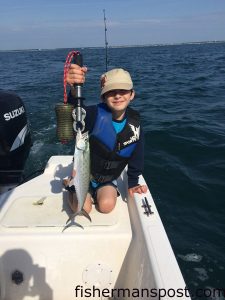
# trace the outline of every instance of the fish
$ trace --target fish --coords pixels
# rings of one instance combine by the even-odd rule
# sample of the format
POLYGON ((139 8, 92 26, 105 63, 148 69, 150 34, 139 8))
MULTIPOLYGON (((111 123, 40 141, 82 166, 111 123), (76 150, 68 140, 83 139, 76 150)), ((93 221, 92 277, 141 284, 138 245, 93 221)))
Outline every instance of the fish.
POLYGON ((66 223, 67 225, 64 227, 63 232, 67 228, 74 224, 82 228, 84 227, 74 221, 73 221, 76 216, 81 215, 85 216, 90 222, 92 221, 89 215, 83 208, 89 188, 90 180, 90 153, 89 140, 89 136, 88 132, 82 133, 80 129, 78 129, 76 136, 75 150, 74 153, 74 163, 73 168, 75 172, 75 175, 73 179, 73 182, 78 203, 78 207, 76 212, 70 216, 66 223), (71 222, 68 224, 69 220, 71 222))

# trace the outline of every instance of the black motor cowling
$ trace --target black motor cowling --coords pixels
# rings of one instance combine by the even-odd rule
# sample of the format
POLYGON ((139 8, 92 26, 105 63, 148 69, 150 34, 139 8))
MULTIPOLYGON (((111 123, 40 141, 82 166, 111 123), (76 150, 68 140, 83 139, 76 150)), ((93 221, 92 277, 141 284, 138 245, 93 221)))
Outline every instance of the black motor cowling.
POLYGON ((23 102, 19 96, 11 92, 5 91, 0 90, 0 184, 14 184, 20 182, 26 160, 29 154, 30 149, 32 145, 31 140, 31 136, 29 128, 27 121, 26 112, 23 102))

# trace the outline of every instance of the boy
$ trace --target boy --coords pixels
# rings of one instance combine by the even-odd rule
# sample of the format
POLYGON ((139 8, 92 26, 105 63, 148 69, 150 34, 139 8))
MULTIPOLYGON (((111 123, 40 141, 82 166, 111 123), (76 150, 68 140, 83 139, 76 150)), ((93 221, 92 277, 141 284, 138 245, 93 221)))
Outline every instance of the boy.
MULTIPOLYGON (((84 206, 84 208, 88 214, 92 206, 92 197, 96 202, 98 210, 103 213, 108 213, 112 211, 115 206, 118 194, 116 180, 120 175, 126 165, 128 165, 128 183, 129 193, 132 197, 134 193, 147 193, 147 185, 138 185, 138 176, 142 173, 144 156, 143 133, 140 127, 140 119, 139 114, 128 106, 134 98, 135 94, 133 87, 133 83, 129 73, 122 69, 114 69, 102 75, 101 80, 101 95, 102 103, 97 105, 84 107, 87 114, 85 120, 85 131, 89 131, 89 136, 91 159, 91 172, 93 179, 90 184, 90 192, 87 196, 84 206)), ((73 104, 75 91, 72 84, 84 83, 87 67, 80 67, 75 64, 71 64, 67 77, 67 81, 71 86, 71 92, 68 101, 73 104)), ((73 200, 69 202, 72 210, 76 211, 77 202, 73 200)), ((69 180, 63 183, 69 186, 69 180)))

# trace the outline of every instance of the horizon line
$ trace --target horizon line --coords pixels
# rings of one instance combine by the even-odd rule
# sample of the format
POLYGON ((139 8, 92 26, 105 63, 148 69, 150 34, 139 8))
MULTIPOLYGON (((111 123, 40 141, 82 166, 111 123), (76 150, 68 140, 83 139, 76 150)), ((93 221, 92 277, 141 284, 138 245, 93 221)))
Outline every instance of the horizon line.
MULTIPOLYGON (((199 41, 187 42, 167 43, 162 43, 146 44, 118 45, 114 45, 110 46, 109 44, 108 48, 123 48, 142 47, 146 47, 165 46, 173 46, 178 45, 193 44, 197 44, 224 43, 225 41, 225 40, 208 40, 204 41, 199 41)), ((0 52, 4 52, 23 51, 38 51, 55 50, 70 49, 74 49, 74 47, 58 47, 54 48, 34 48, 14 49, 0 49, 0 52)), ((77 49, 105 49, 105 46, 78 46, 77 49)))

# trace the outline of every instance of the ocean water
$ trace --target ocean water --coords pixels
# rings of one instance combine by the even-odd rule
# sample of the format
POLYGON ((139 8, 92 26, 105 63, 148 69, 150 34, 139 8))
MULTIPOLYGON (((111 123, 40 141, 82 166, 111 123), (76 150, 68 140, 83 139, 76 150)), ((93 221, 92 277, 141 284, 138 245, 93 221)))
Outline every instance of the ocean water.
MULTIPOLYGON (((188 288, 194 292, 198 289, 205 289, 207 294, 203 297, 196 296, 192 299, 225 299, 221 294, 212 292, 216 288, 225 288, 225 43, 204 43, 202 44, 190 44, 109 49, 109 68, 122 67, 130 71, 133 78, 136 94, 136 98, 132 105, 141 113, 145 136, 145 168, 144 175, 159 211, 188 288)), ((25 170, 26 175, 43 168, 51 155, 72 154, 73 144, 62 145, 56 138, 56 121, 54 109, 57 102, 63 102, 63 69, 66 56, 71 49, 58 49, 54 50, 0 52, 0 88, 14 91, 21 96, 27 109, 32 134, 33 144, 25 170)), ((105 70, 105 49, 75 49, 81 51, 89 71, 83 88, 86 104, 93 104, 99 101, 99 77, 105 70)))

